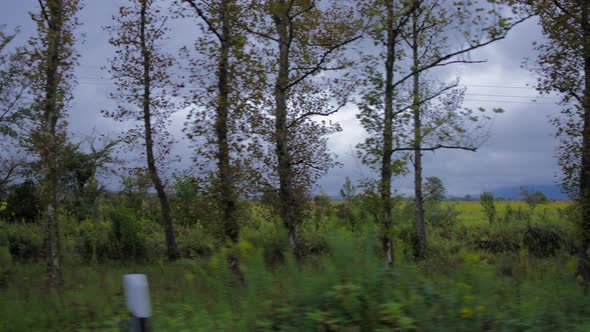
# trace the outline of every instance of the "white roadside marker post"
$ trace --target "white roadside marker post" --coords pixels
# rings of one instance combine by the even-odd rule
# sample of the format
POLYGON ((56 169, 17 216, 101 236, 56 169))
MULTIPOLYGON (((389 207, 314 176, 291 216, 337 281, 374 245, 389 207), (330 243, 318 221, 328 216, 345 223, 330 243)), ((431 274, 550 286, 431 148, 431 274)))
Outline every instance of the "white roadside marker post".
POLYGON ((132 315, 130 323, 130 332, 145 332, 149 331, 148 324, 148 319, 151 315, 148 282, 145 274, 128 274, 123 276, 124 289, 127 306, 132 315))

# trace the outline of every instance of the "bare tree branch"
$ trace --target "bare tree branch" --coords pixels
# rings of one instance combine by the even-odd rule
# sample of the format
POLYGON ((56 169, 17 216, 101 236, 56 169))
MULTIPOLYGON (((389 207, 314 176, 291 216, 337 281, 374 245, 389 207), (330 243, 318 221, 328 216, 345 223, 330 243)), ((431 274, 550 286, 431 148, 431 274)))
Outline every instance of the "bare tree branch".
POLYGON ((347 101, 344 102, 334 109, 330 111, 325 113, 319 112, 308 112, 303 114, 294 120, 289 124, 288 124, 287 128, 290 128, 296 125, 301 121, 308 117, 313 116, 325 116, 323 117, 329 116, 336 113, 343 107, 346 105, 347 101))
POLYGON ((404 27, 411 17, 412 14, 421 7, 422 1, 423 0, 417 0, 413 1, 412 6, 408 8, 405 12, 400 15, 402 18, 398 23, 398 24, 394 29, 394 33, 397 37, 400 33, 402 28, 404 27))
MULTIPOLYGON (((315 1, 311 1, 310 5, 301 10, 293 15, 294 16, 287 15, 289 19, 293 19, 315 8, 315 1)), ((286 13, 289 13, 291 8, 290 8, 288 12, 286 13)))
POLYGON ((158 27, 154 33, 156 35, 160 33, 164 27, 168 19, 168 16, 165 16, 162 21, 162 22, 159 27, 158 27))
POLYGON ((435 151, 441 149, 447 149, 464 150, 468 151, 475 152, 477 151, 477 147, 457 146, 438 144, 437 145, 430 147, 425 147, 417 149, 418 148, 413 147, 401 148, 397 148, 393 149, 392 153, 396 152, 407 151, 435 151))
POLYGON ((291 19, 291 16, 290 18, 289 14, 293 7, 295 0, 289 0, 288 8, 287 9, 286 14, 287 18, 291 19))
POLYGON ((245 25, 241 27, 247 32, 258 36, 261 37, 271 40, 275 42, 279 42, 278 38, 276 38, 266 33, 258 31, 251 29, 245 25))
POLYGON ((8 106, 0 116, 0 122, 2 122, 7 115, 11 112, 13 108, 22 98, 28 86, 23 86, 25 87, 21 87, 21 89, 15 97, 14 95, 14 98, 12 102, 8 106))
POLYGON ((316 65, 296 79, 293 82, 289 83, 285 89, 286 90, 294 86, 308 77, 314 74, 322 69, 322 65, 327 61, 328 56, 336 50, 361 38, 361 36, 359 35, 346 40, 330 47, 324 53, 320 58, 320 59, 316 65))
POLYGON ((320 170, 322 170, 322 168, 308 162, 304 160, 300 160, 295 162, 290 163, 290 167, 291 166, 303 165, 313 169, 320 170))
POLYGON ((417 103, 413 103, 403 108, 399 111, 396 112, 396 115, 400 113, 402 113, 414 107, 419 106, 440 96, 447 91, 457 87, 459 85, 456 83, 445 87, 434 94, 428 97, 421 100, 417 103))
POLYGON ((577 93, 574 89, 564 89, 558 85, 556 84, 552 84, 551 86, 555 89, 560 92, 569 94, 571 96, 578 101, 581 105, 585 105, 585 103, 584 98, 577 93))
POLYGON ((575 18, 575 16, 568 10, 557 0, 553 0, 552 3, 565 14, 573 18, 575 18))
POLYGON ((220 42, 223 43, 225 42, 220 34, 210 20, 196 3, 194 0, 182 0, 182 1, 187 3, 196 11, 197 15, 203 19, 208 26, 210 30, 214 33, 220 42))
POLYGON ((48 15, 42 0, 38 0, 38 2, 41 8, 41 11, 48 25, 49 26, 51 27, 50 19, 48 15))
POLYGON ((486 60, 455 60, 447 62, 437 64, 432 67, 441 67, 454 64, 460 64, 458 63, 465 64, 476 64, 485 63, 488 61, 486 60))
MULTIPOLYGON (((334 71, 341 70, 346 68, 346 66, 339 66, 335 67, 320 67, 319 70, 324 71, 334 71)), ((313 69, 316 67, 294 67, 290 68, 291 73, 293 71, 303 71, 301 70, 308 71, 313 69)))
POLYGON ((3 187, 7 186, 12 181, 14 177, 22 174, 22 169, 26 163, 25 159, 22 157, 9 157, 9 158, 1 160, 2 165, 2 169, 4 173, 0 179, 0 194, 3 189, 3 187))
POLYGON ((435 60, 429 64, 423 67, 416 69, 409 73, 393 85, 394 88, 402 84, 407 80, 411 78, 415 75, 435 67, 438 67, 455 63, 462 63, 463 60, 459 60, 447 62, 444 62, 455 57, 461 55, 488 45, 493 43, 499 40, 505 39, 509 31, 517 25, 525 21, 534 15, 530 15, 520 19, 512 24, 508 27, 504 29, 503 33, 499 36, 493 37, 487 41, 476 44, 454 52, 450 53, 435 60))

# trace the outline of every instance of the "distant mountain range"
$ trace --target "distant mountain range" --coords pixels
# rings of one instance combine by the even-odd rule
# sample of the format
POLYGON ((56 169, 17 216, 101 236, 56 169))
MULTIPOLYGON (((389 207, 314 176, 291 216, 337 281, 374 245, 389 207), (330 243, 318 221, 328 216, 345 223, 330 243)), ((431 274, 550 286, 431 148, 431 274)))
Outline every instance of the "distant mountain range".
MULTIPOLYGON (((529 191, 540 191, 544 193, 547 198, 552 199, 560 200, 569 198, 566 194, 562 192, 561 187, 556 185, 527 185, 529 191)), ((521 186, 516 187, 502 187, 497 189, 493 191, 495 197, 502 198, 513 199, 517 199, 522 198, 521 191, 521 186)))

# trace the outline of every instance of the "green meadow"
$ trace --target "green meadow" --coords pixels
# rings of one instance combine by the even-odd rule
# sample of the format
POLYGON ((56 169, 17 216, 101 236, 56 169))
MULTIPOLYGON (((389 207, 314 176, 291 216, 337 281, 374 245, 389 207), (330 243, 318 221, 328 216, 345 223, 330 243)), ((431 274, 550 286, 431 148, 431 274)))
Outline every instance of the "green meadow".
POLYGON ((395 231, 395 266, 389 269, 380 256, 378 229, 373 216, 360 201, 354 201, 350 210, 343 212, 346 202, 328 202, 313 205, 301 231, 307 254, 299 263, 290 255, 287 237, 271 210, 259 203, 248 204, 244 211, 244 225, 240 243, 234 246, 216 242, 215 237, 198 223, 178 229, 179 245, 184 258, 173 263, 166 262, 161 231, 150 218, 130 213, 126 218, 108 213, 98 222, 69 222, 63 231, 65 290, 58 292, 46 286, 45 267, 41 263, 42 245, 41 228, 35 224, 0 224, 9 249, 2 253, 0 297, 0 331, 125 331, 129 315, 123 299, 122 276, 127 273, 146 273, 149 279, 153 314, 151 324, 154 331, 590 331, 590 299, 587 287, 576 279, 576 225, 571 219, 576 211, 568 201, 537 205, 533 211, 523 202, 496 202, 497 219, 490 225, 479 202, 443 202, 436 206, 428 206, 429 254, 423 259, 413 258, 411 202, 399 202, 395 231), (238 257, 245 282, 241 283, 228 268, 225 259, 230 252, 238 257), (113 224, 124 223, 129 232, 120 240, 113 235, 113 224), (116 257, 120 249, 133 250, 133 259, 116 257))

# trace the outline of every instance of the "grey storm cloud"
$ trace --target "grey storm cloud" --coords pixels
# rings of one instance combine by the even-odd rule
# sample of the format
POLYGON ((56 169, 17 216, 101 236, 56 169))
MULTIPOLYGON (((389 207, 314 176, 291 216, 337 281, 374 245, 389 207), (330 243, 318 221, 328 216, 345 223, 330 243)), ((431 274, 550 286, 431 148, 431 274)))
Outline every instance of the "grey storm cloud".
MULTIPOLYGON (((493 44, 472 54, 471 59, 486 59, 487 63, 459 66, 441 74, 451 78, 458 75, 461 84, 467 86, 465 107, 503 108, 507 112, 495 115, 488 139, 478 152, 456 151, 439 151, 435 153, 425 153, 425 176, 439 176, 444 182, 450 195, 476 194, 484 190, 492 190, 503 187, 533 184, 544 185, 553 184, 558 170, 555 156, 556 140, 553 136, 555 129, 549 124, 548 117, 559 114, 559 106, 555 105, 556 96, 537 98, 534 88, 526 85, 534 84, 535 78, 529 70, 520 68, 526 56, 534 60, 533 41, 542 40, 539 25, 532 19, 515 28, 506 39, 493 44)), ((115 135, 126 127, 101 116, 100 110, 116 107, 109 97, 112 87, 106 72, 102 69, 114 51, 108 43, 108 34, 101 28, 109 24, 118 7, 124 1, 116 0, 85 1, 85 6, 80 15, 84 43, 79 45, 80 65, 76 72, 79 84, 74 93, 75 100, 70 111, 70 130, 76 136, 82 137, 95 130, 99 134, 115 135)), ((329 195, 336 195, 346 176, 356 180, 376 175, 356 159, 355 146, 366 136, 356 117, 358 110, 354 104, 350 104, 330 119, 342 125, 343 131, 332 136, 328 142, 342 166, 333 169, 318 182, 321 191, 329 195)), ((6 0, 7 4, 0 13, 0 24, 5 24, 10 28, 21 26, 21 33, 17 42, 23 45, 34 32, 34 25, 27 12, 37 12, 37 1, 6 0)), ((175 54, 181 46, 194 44, 195 26, 185 21, 173 22, 169 43, 170 53, 175 54)), ((181 131, 186 113, 181 112, 174 116, 173 131, 180 141, 176 146, 175 153, 185 157, 178 168, 188 168, 190 164, 191 148, 181 131)), ((394 185, 399 192, 410 195, 412 186, 411 175, 394 179, 394 185)))
MULTIPOLYGON (((535 58, 532 42, 543 40, 536 20, 532 19, 516 27, 505 39, 472 53, 471 60, 488 60, 483 64, 473 64, 458 66, 443 74, 452 79, 458 76, 461 84, 467 88, 464 107, 489 109, 499 107, 506 111, 502 114, 494 115, 488 138, 477 152, 449 151, 425 152, 424 165, 424 176, 439 176, 444 182, 450 195, 460 196, 494 190, 499 188, 529 185, 552 185, 558 170, 555 154, 557 142, 553 135, 555 130, 549 122, 549 117, 559 115, 559 108, 555 96, 539 97, 534 89, 535 78, 528 69, 521 68, 525 58, 535 58)), ((344 182, 344 177, 348 176, 356 180, 376 175, 367 168, 363 167, 351 152, 365 135, 356 118, 357 110, 352 106, 334 117, 342 126, 344 131, 333 136, 330 141, 331 147, 338 155, 342 167, 333 170, 319 182, 324 192, 334 195, 344 182)), ((410 195, 413 187, 411 175, 395 178, 392 184, 400 193, 410 195)))

